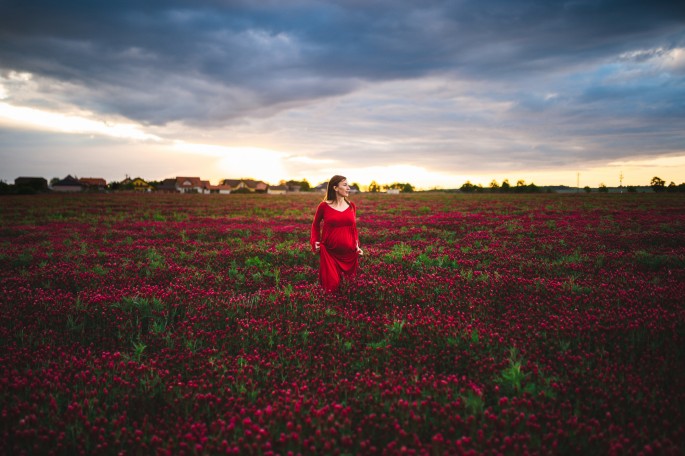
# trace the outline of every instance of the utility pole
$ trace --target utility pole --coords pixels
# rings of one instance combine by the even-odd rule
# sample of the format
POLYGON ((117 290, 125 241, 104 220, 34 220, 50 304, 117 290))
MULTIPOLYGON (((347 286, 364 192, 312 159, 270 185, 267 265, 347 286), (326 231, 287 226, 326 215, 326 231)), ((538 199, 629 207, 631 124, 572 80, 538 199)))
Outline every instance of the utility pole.
POLYGON ((623 187, 622 183, 623 179, 623 174, 621 170, 619 178, 620 182, 620 193, 624 192, 623 191, 623 187))

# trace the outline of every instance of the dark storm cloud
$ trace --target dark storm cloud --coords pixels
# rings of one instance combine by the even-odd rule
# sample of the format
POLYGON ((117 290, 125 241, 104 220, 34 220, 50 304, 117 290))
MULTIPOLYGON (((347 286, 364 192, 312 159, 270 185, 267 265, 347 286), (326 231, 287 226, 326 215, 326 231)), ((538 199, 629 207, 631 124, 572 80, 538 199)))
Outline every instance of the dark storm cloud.
MULTIPOLYGON (((246 117, 267 117, 282 109, 353 91, 362 82, 411 79, 437 73, 472 81, 491 81, 496 89, 490 97, 511 97, 506 84, 526 87, 526 81, 633 51, 626 59, 639 63, 684 43, 685 3, 668 1, 382 1, 292 2, 206 1, 118 1, 114 2, 10 0, 0 3, 0 71, 31 72, 36 78, 67 83, 80 90, 50 86, 62 99, 99 112, 121 114, 144 123, 161 124, 175 120, 191 124, 219 123, 246 117)), ((577 104, 602 97, 618 100, 625 96, 641 98, 635 87, 613 92, 596 80, 597 86, 588 86, 572 94, 577 104)), ((682 117, 682 104, 662 105, 662 113, 671 110, 682 117)), ((674 90, 683 94, 682 76, 674 90)), ((659 104, 668 97, 659 92, 659 104)), ((28 101, 40 106, 40 99, 28 101)))

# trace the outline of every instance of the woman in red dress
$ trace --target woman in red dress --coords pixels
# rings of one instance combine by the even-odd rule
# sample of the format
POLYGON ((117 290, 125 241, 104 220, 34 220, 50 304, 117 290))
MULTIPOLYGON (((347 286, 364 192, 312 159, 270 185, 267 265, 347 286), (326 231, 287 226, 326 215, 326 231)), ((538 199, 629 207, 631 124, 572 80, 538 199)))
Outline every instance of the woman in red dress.
POLYGON ((312 226, 310 242, 313 250, 320 254, 320 267, 319 278, 321 286, 327 291, 334 291, 339 287, 342 275, 350 277, 356 273, 358 266, 358 257, 364 253, 359 247, 359 242, 356 224, 356 206, 348 200, 350 188, 344 176, 334 175, 328 184, 326 197, 317 208, 312 226), (323 230, 320 228, 323 221, 323 230))

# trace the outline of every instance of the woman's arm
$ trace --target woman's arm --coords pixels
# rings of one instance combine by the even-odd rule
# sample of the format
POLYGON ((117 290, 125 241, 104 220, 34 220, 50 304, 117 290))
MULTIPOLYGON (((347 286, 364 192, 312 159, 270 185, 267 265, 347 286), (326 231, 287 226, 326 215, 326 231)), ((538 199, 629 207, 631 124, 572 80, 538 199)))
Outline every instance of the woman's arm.
POLYGON ((322 202, 318 207, 311 227, 310 244, 313 252, 317 252, 319 249, 319 244, 321 240, 321 230, 320 226, 323 219, 324 207, 322 202))
POLYGON ((354 215, 353 230, 354 228, 354 235, 356 246, 356 251, 361 255, 363 255, 363 251, 360 247, 359 240, 358 231, 356 223, 356 206, 354 203, 350 202, 350 204, 352 207, 354 215))

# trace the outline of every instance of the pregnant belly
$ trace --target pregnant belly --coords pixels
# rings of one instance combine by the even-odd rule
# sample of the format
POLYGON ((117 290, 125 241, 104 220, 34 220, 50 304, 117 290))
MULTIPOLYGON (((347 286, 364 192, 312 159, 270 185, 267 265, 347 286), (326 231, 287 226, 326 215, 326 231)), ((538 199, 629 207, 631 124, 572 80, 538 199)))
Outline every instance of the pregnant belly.
POLYGON ((327 250, 334 252, 341 253, 350 253, 356 251, 356 247, 354 239, 349 234, 343 233, 334 233, 326 238, 324 241, 324 244, 327 250))

